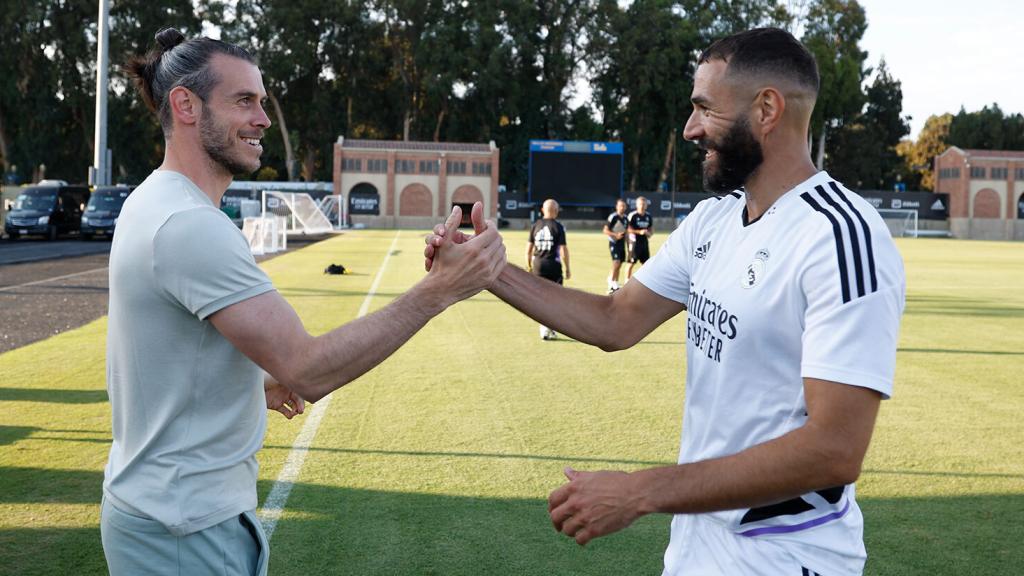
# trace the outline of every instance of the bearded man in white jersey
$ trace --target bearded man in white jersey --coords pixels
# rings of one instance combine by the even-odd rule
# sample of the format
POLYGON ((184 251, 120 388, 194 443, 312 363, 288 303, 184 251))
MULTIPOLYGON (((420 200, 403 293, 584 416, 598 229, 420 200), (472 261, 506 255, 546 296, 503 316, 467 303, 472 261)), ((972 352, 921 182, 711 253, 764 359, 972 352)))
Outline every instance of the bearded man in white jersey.
MULTIPOLYGON (((819 81, 815 59, 788 31, 758 28, 718 40, 699 56, 692 97, 693 110, 683 134, 706 151, 703 170, 705 188, 723 195, 701 203, 625 288, 605 297, 545 283, 508 264, 490 291, 531 317, 571 337, 609 351, 630 347, 668 319, 687 309, 687 380, 679 465, 632 472, 565 470, 569 482, 550 494, 549 512, 555 528, 581 544, 624 528, 645 513, 673 513, 670 543, 664 555, 664 575, 805 575, 852 576, 864 572, 863 519, 853 490, 872 434, 880 402, 892 393, 897 336, 906 291, 902 261, 877 211, 812 164, 806 142, 819 81)), ((427 240, 427 261, 464 240, 460 234, 438 228, 427 240)))

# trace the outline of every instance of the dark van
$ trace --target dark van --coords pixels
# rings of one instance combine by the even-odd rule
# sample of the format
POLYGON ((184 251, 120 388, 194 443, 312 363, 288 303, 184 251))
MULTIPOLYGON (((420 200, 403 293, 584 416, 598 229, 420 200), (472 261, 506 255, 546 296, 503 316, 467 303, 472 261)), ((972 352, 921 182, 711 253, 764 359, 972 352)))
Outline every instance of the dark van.
POLYGON ((99 187, 94 189, 86 206, 85 212, 81 217, 80 235, 83 240, 88 240, 99 234, 108 238, 113 236, 122 206, 134 188, 120 185, 99 187))
POLYGON ((61 181, 51 182, 44 181, 38 185, 20 189, 12 210, 5 217, 4 230, 12 241, 23 235, 41 235, 50 240, 55 240, 59 235, 79 231, 82 213, 89 199, 89 189, 84 186, 70 186, 61 181))

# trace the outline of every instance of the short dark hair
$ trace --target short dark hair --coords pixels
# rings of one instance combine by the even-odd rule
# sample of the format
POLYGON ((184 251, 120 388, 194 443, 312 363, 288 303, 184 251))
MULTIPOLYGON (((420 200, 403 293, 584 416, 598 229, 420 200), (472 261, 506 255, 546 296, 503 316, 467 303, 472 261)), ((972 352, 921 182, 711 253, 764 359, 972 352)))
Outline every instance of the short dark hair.
POLYGON ((209 63, 214 54, 223 54, 255 64, 255 58, 243 48, 219 40, 203 37, 186 40, 183 34, 174 28, 163 28, 154 35, 158 46, 143 56, 136 56, 130 59, 124 68, 128 75, 134 82, 148 108, 156 114, 166 135, 171 134, 172 118, 167 96, 174 87, 182 86, 193 92, 204 101, 220 80, 210 68, 209 63))
POLYGON ((757 28, 738 33, 715 41, 700 54, 697 64, 702 64, 718 58, 727 63, 727 73, 732 74, 757 73, 767 73, 791 80, 818 93, 820 81, 816 60, 807 48, 788 32, 778 28, 757 28))

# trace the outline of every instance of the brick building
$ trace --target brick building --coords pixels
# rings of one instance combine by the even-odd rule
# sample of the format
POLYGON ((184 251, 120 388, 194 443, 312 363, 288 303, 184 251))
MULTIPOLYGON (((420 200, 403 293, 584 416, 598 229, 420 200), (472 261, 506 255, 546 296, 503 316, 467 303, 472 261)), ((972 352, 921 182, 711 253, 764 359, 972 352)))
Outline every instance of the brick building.
POLYGON ((499 151, 493 141, 488 144, 368 140, 339 138, 334 147, 333 181, 335 194, 340 194, 353 224, 387 228, 430 228, 449 213, 454 204, 462 205, 468 219, 467 207, 481 200, 486 218, 496 218, 498 198, 499 151))
POLYGON ((1024 151, 967 150, 951 147, 936 158, 935 165, 936 186, 935 191, 949 194, 950 230, 954 237, 995 240, 1024 240, 1024 151))

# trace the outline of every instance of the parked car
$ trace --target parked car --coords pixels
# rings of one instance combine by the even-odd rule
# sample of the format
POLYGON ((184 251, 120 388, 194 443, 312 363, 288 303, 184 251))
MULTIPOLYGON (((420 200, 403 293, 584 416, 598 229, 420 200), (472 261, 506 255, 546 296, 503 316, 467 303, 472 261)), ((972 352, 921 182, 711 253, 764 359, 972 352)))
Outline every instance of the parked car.
POLYGON ((134 186, 119 185, 98 187, 93 190, 81 219, 80 236, 82 240, 89 240, 98 235, 112 238, 122 206, 130 194, 134 190, 134 186))
POLYGON ((24 235, 41 235, 50 240, 55 240, 60 235, 79 231, 81 216, 89 199, 89 189, 85 186, 71 186, 62 181, 43 181, 38 185, 27 187, 19 191, 12 210, 5 217, 4 229, 11 240, 16 240, 24 235))

